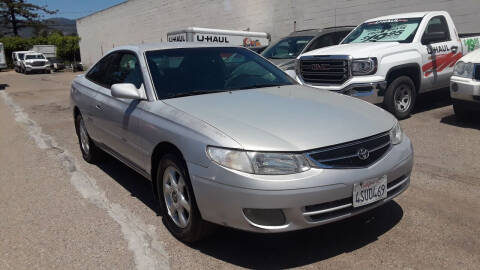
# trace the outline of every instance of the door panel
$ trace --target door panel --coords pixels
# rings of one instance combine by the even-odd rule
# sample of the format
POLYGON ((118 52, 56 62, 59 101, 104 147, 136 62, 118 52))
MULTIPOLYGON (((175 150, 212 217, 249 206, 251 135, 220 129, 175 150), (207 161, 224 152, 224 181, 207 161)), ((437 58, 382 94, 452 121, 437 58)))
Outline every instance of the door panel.
MULTIPOLYGON (((103 138, 103 142, 111 151, 132 163, 136 166, 142 168, 144 167, 144 160, 138 138, 135 133, 138 128, 138 118, 139 110, 137 106, 144 101, 124 99, 113 97, 109 88, 103 87, 97 96, 97 108, 99 112, 98 123, 100 127, 103 138)), ((133 83, 138 89, 142 89, 143 79, 138 59, 133 53, 120 52, 110 66, 107 75, 107 81, 109 86, 118 83, 133 83)))
POLYGON ((427 91, 445 87, 448 87, 450 78, 456 61, 462 57, 460 45, 458 41, 451 37, 450 31, 446 19, 442 16, 437 16, 429 20, 424 34, 424 38, 427 33, 444 32, 446 33, 445 37, 436 41, 427 43, 422 41, 422 62, 423 60, 422 69, 422 74, 424 77, 422 88, 423 91, 427 91))

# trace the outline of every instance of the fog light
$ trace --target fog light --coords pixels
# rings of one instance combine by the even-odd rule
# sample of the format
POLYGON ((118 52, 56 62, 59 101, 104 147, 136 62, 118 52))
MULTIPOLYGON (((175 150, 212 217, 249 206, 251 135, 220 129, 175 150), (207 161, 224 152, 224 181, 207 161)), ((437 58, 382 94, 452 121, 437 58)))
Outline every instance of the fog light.
POLYGON ((456 83, 452 83, 452 90, 453 92, 457 92, 458 90, 458 84, 456 83))
POLYGON ((282 210, 280 209, 243 209, 243 211, 245 215, 252 223, 263 226, 281 226, 285 224, 286 220, 282 210))

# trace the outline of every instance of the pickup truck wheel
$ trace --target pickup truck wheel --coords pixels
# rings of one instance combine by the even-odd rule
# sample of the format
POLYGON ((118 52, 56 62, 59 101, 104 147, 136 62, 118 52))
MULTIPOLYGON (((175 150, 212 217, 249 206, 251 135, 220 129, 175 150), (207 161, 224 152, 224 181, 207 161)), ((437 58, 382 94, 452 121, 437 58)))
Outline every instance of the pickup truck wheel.
POLYGON ((385 108, 399 119, 404 119, 409 117, 414 107, 415 102, 416 98, 416 90, 415 86, 413 82, 409 77, 405 76, 400 76, 391 82, 387 89, 385 96, 384 105, 385 108))
POLYGON ((180 241, 190 243, 198 241, 209 235, 213 230, 213 225, 203 220, 202 219, 196 203, 191 183, 187 172, 187 168, 185 162, 175 154, 166 154, 159 162, 157 173, 157 189, 161 212, 165 224, 168 230, 180 241))
POLYGON ((460 120, 465 120, 470 118, 471 116, 471 115, 468 110, 467 110, 463 107, 461 105, 457 104, 454 101, 453 106, 454 112, 456 117, 460 120))
POLYGON ((78 138, 83 159, 89 163, 94 164, 102 159, 103 153, 94 143, 91 139, 86 128, 82 115, 77 115, 75 123, 76 130, 78 138))

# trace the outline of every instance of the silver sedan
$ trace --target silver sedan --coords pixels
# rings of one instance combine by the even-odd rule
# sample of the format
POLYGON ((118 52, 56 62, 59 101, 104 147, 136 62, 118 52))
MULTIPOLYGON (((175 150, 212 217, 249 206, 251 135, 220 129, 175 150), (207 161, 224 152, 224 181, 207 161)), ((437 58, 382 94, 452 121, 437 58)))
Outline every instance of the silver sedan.
POLYGON ((207 236, 217 224, 249 231, 270 233, 303 229, 347 218, 379 206, 405 191, 409 184, 413 161, 413 151, 411 143, 394 117, 378 107, 351 97, 299 85, 282 71, 260 56, 244 48, 169 43, 165 44, 119 47, 108 53, 83 75, 77 77, 72 83, 71 98, 76 128, 84 160, 92 163, 100 161, 105 152, 117 158, 150 180, 167 227, 174 236, 185 242, 192 242, 207 236))

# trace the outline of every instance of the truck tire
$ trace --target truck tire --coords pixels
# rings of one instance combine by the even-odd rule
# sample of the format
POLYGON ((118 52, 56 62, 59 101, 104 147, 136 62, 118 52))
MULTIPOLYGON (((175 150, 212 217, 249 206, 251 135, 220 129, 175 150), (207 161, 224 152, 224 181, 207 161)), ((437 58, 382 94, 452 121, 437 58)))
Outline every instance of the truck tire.
POLYGON ((97 163, 103 159, 104 155, 103 151, 96 146, 94 142, 90 137, 88 133, 82 116, 78 114, 75 120, 75 125, 77 136, 78 138, 83 159, 89 163, 93 164, 97 163))
POLYGON ((177 154, 169 153, 162 157, 158 165, 156 185, 156 190, 158 195, 161 213, 165 225, 172 235, 181 241, 187 243, 192 243, 203 239, 214 231, 214 225, 207 222, 202 219, 197 206, 191 183, 185 162, 177 154))
POLYGON ((384 105, 385 109, 391 113, 398 119, 404 119, 410 116, 415 104, 416 98, 417 93, 415 85, 410 77, 406 76, 400 76, 393 80, 388 86, 385 94, 384 105))
POLYGON ((455 117, 459 120, 466 120, 470 118, 471 116, 470 112, 462 106, 454 102, 453 103, 453 107, 455 115, 455 117))

